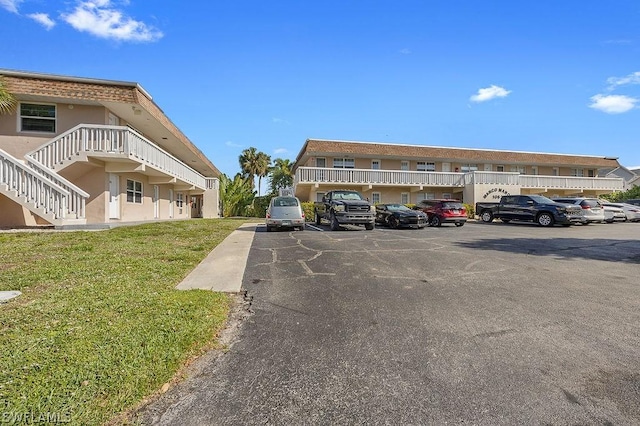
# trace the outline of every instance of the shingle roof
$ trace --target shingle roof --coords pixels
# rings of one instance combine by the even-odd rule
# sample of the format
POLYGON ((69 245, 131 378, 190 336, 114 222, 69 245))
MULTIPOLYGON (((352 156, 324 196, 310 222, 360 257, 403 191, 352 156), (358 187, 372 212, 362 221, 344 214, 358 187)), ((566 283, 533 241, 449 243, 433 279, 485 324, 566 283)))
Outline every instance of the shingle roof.
POLYGON ((620 166, 616 158, 593 156, 495 150, 445 147, 383 143, 332 140, 308 139, 296 159, 296 167, 305 162, 308 157, 315 156, 336 156, 340 155, 356 157, 410 159, 429 159, 445 161, 464 161, 481 163, 485 162, 511 164, 520 164, 592 167, 596 168, 607 167, 615 168, 620 166))

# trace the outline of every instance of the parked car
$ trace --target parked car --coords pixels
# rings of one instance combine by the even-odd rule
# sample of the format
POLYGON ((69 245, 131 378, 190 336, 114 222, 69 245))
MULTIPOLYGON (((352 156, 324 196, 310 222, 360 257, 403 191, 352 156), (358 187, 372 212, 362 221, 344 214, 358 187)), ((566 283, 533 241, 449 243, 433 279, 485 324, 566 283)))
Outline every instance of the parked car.
POLYGON ((388 226, 395 229, 403 226, 417 228, 424 228, 428 223, 428 215, 420 211, 413 210, 403 204, 378 204, 375 206, 376 212, 375 223, 388 226))
POLYGON ((603 203, 605 207, 610 206, 621 208, 625 214, 626 220, 633 222, 640 222, 640 207, 632 204, 622 203, 614 203, 607 202, 603 203))
POLYGON ((622 200, 622 203, 630 204, 638 206, 640 206, 640 199, 628 199, 626 200, 622 200))
POLYGON ((505 223, 516 221, 536 222, 541 226, 548 227, 557 224, 564 226, 570 226, 574 223, 582 223, 584 220, 582 214, 582 209, 577 205, 556 202, 546 197, 538 195, 503 195, 498 203, 494 202, 478 202, 475 206, 475 211, 482 221, 486 223, 492 222, 496 217, 505 223))
POLYGON ((617 221, 623 221, 623 222, 627 220, 626 215, 623 209, 619 207, 608 205, 607 203, 601 202, 604 211, 605 217, 605 222, 610 223, 617 221))
POLYGON ((463 204, 458 199, 430 199, 421 201, 417 204, 416 208, 427 214, 430 226, 438 227, 445 223, 453 223, 458 227, 463 226, 467 220, 467 211, 463 204))
POLYGON ((285 196, 273 197, 267 209, 265 221, 268 233, 277 228, 297 228, 303 231, 305 227, 305 217, 299 199, 295 197, 285 196))
POLYGON ((582 223, 587 224, 595 222, 605 222, 605 215, 604 210, 600 202, 597 198, 575 197, 557 197, 552 200, 564 204, 573 204, 581 207, 582 211, 582 223))

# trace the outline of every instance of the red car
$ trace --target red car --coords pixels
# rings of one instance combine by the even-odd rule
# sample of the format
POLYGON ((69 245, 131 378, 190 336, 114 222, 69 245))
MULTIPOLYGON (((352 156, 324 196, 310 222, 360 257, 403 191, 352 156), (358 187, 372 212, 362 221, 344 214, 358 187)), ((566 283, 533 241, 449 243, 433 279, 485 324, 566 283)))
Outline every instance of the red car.
POLYGON ((467 213, 466 209, 460 200, 452 199, 431 199, 421 201, 417 204, 416 209, 420 210, 427 214, 430 226, 438 227, 445 223, 453 223, 458 227, 463 226, 467 220, 467 213))

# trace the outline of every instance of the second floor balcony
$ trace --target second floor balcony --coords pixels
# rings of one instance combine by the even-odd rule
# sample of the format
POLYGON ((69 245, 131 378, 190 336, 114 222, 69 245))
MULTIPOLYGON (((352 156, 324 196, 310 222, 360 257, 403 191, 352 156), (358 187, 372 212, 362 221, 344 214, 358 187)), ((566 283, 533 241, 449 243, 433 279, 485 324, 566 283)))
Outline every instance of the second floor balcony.
POLYGON ((294 185, 346 184, 382 186, 419 187, 446 187, 450 188, 463 187, 470 184, 488 184, 513 185, 528 189, 564 189, 587 190, 618 191, 623 190, 624 180, 617 178, 527 175, 509 172, 495 172, 475 171, 463 173, 457 172, 438 172, 414 171, 358 169, 347 169, 304 167, 299 167, 296 171, 294 185))

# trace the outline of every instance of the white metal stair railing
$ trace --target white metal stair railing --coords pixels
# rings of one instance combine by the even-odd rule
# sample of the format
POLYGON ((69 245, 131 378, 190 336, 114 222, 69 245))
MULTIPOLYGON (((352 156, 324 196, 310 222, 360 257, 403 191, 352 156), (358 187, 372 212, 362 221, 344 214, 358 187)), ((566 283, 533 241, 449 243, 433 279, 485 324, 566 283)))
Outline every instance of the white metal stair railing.
POLYGON ((0 149, 0 192, 21 205, 55 225, 62 225, 68 217, 68 205, 71 193, 50 179, 24 164, 4 151, 0 149))
POLYGON ((100 154, 122 156, 149 166, 190 184, 202 189, 206 189, 206 182, 205 177, 132 129, 125 126, 93 125, 81 124, 61 134, 36 150, 31 152, 26 155, 47 167, 54 170, 82 155, 87 156, 100 154))

